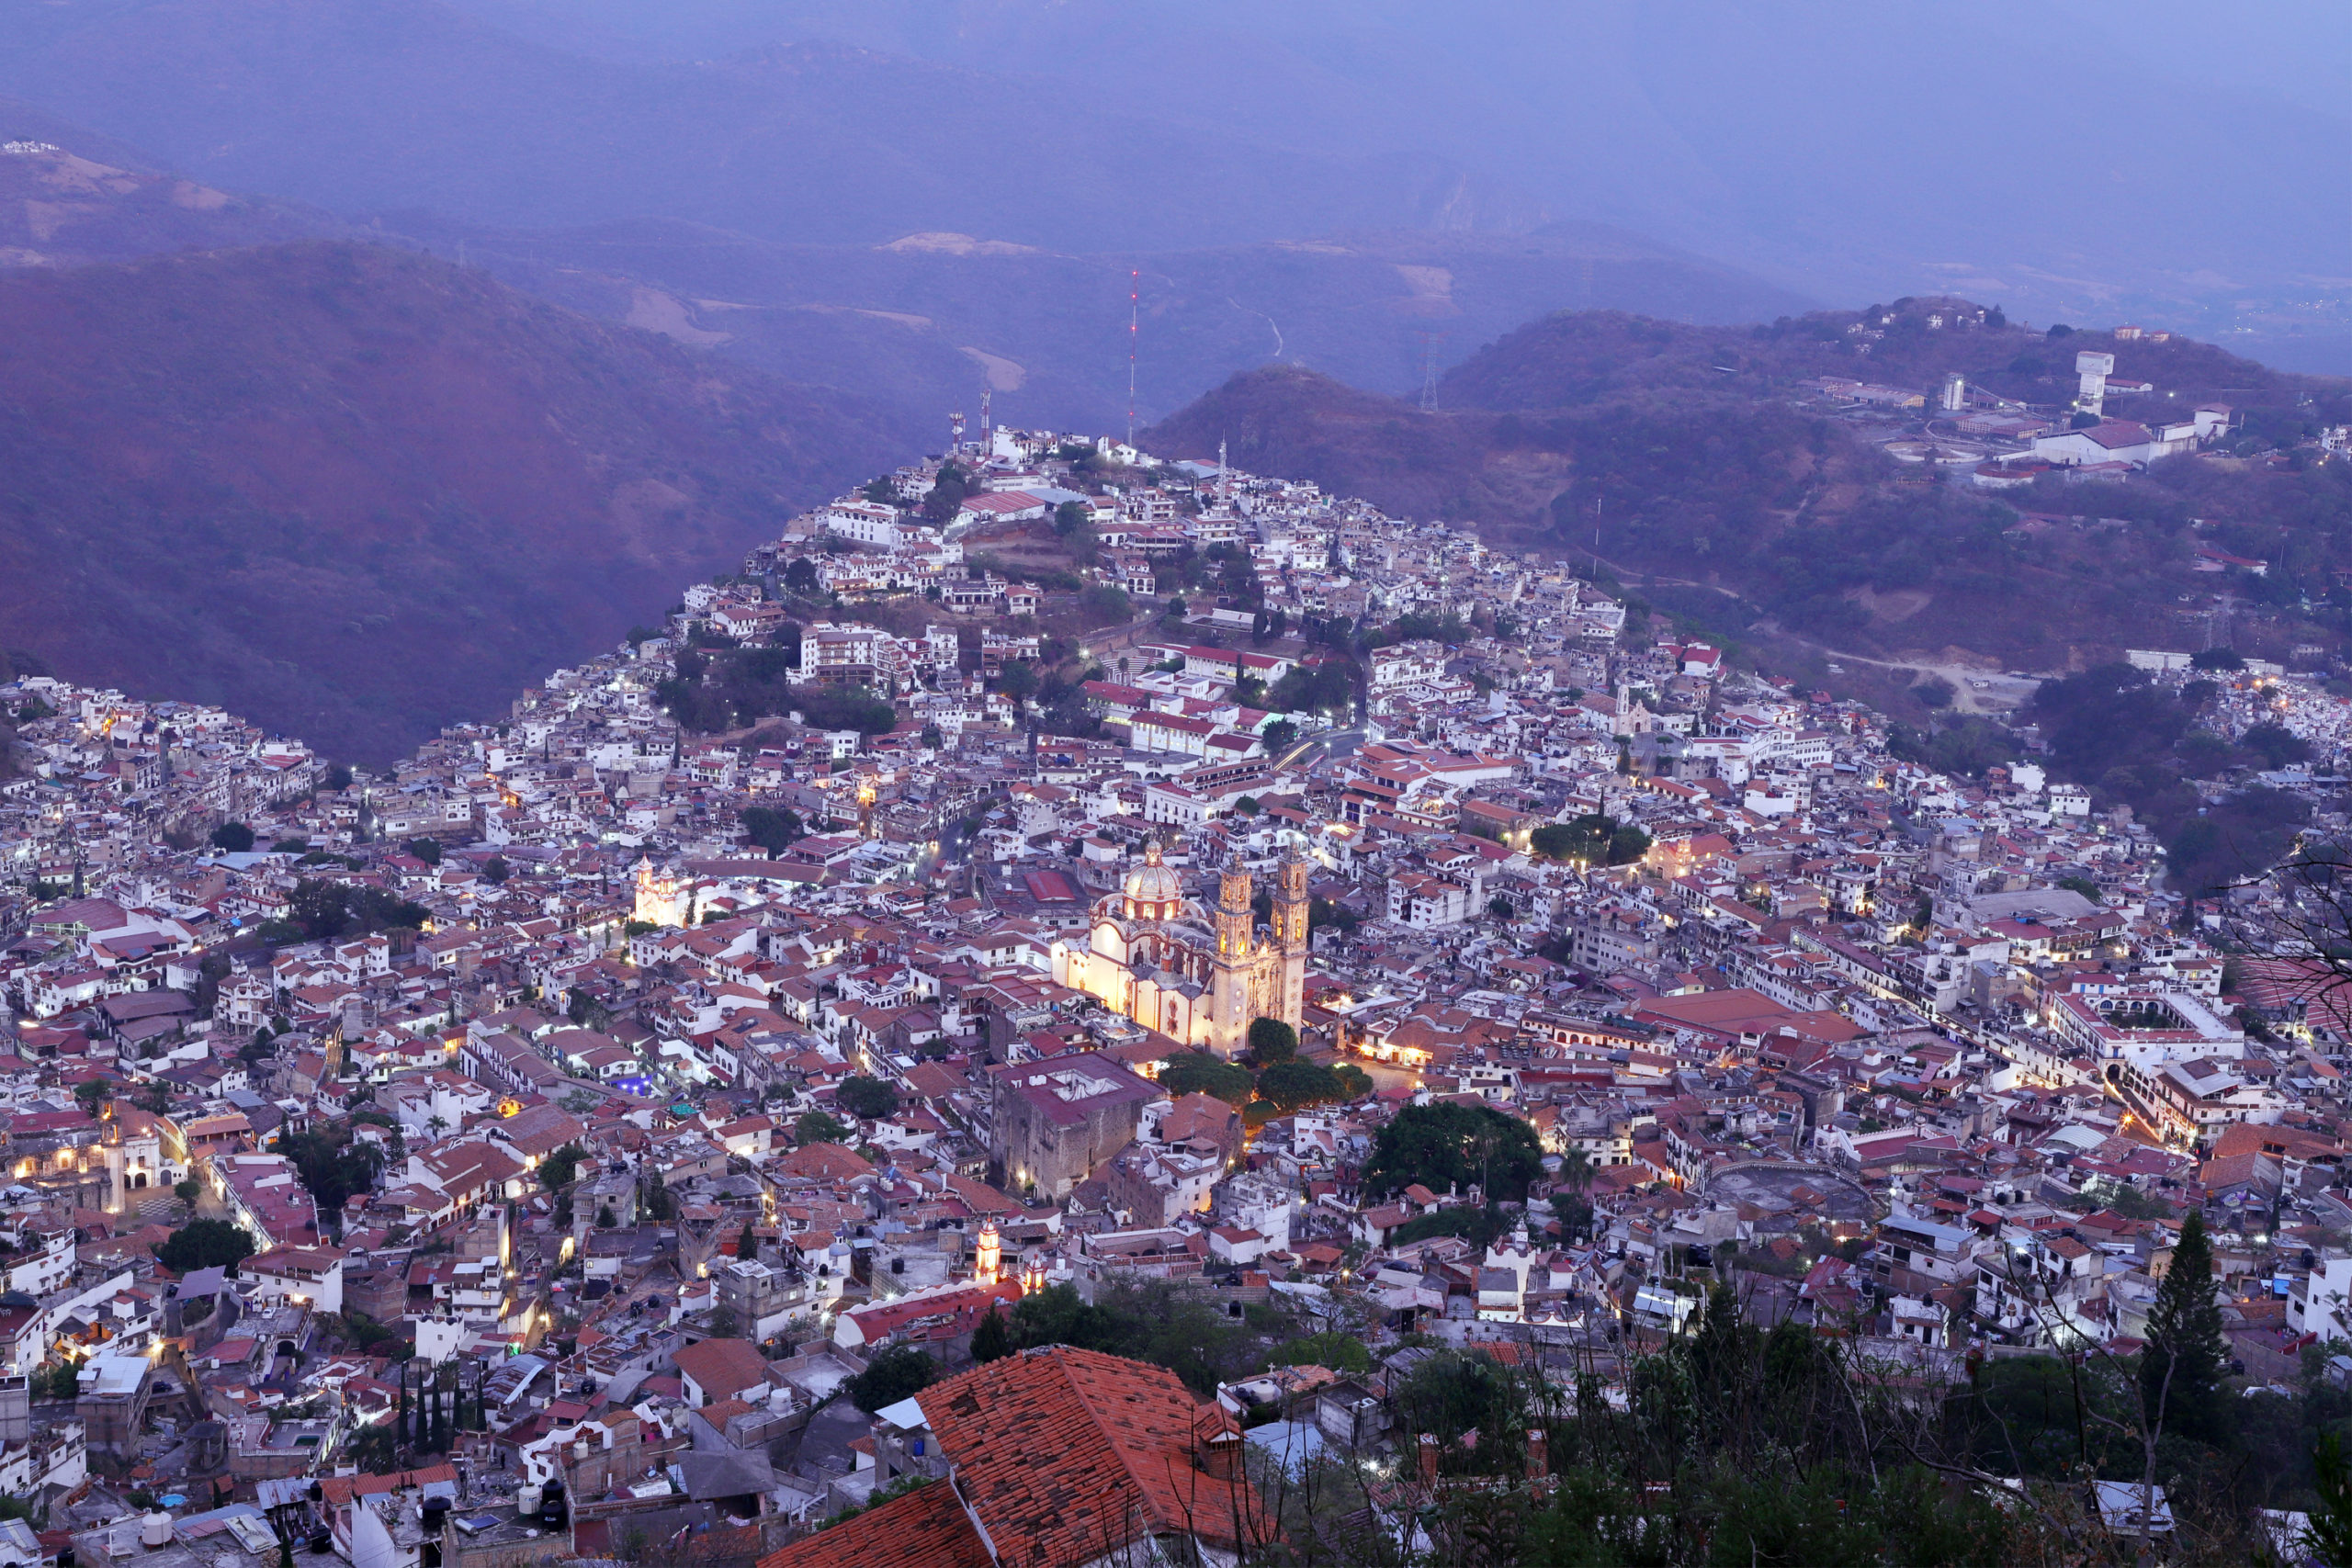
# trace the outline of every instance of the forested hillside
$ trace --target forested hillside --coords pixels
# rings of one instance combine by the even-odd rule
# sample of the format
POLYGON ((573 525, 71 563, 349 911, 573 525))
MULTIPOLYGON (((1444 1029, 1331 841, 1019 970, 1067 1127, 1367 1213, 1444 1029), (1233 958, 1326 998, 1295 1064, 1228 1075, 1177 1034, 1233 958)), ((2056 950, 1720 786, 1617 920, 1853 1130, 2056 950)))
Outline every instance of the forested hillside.
POLYGON ((1819 684, 1840 652, 1884 661, 2065 671, 2105 662, 2131 645, 2193 649, 2216 637, 2270 658, 2340 641, 2352 604, 2337 576, 2352 567, 2352 471, 2297 444, 2352 414, 2346 382, 2279 374, 2199 343, 2123 339, 2056 326, 2030 333, 1963 300, 1931 299, 1787 319, 1748 328, 1702 328, 1600 311, 1546 317, 1489 344, 1443 378, 1435 413, 1287 367, 1239 376, 1148 434, 1152 449, 1173 457, 1214 453, 1220 437, 1250 470, 1300 475, 1406 513, 1473 522, 1499 543, 1554 551, 1819 684), (2235 411, 2228 443, 2116 484, 2070 484, 2056 477, 1999 495, 1934 482, 1939 475, 1883 454, 1890 420, 1842 413, 1806 383, 1825 375, 1927 392, 1955 369, 1992 396, 2051 406, 2072 397, 2075 353, 2086 346, 2116 355, 2116 377, 2154 383, 2153 395, 2110 399, 2110 414, 2153 418, 2219 400, 2235 411), (2201 551, 2261 562, 2264 568, 2193 571, 2201 551))
POLYGON ((31 650, 70 679, 113 682, 140 694, 213 701, 351 760, 383 761, 453 720, 495 713, 519 690, 663 609, 684 582, 728 567, 794 511, 900 458, 908 434, 872 406, 717 363, 656 336, 582 320, 414 253, 308 243, 104 267, 0 274, 0 646, 31 650))

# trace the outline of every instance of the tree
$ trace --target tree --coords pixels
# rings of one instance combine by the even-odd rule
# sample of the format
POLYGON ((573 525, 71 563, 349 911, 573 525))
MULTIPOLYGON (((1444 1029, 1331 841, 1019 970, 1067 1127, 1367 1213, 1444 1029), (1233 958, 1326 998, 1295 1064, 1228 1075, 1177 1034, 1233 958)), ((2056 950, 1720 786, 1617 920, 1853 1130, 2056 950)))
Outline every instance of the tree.
POLYGON ((818 591, 820 584, 819 575, 813 561, 805 556, 796 558, 787 564, 783 574, 783 585, 795 594, 813 594, 818 591))
POLYGON ((231 853, 241 853, 252 852, 257 838, 250 827, 239 822, 224 822, 212 829, 209 840, 213 847, 231 853))
POLYGON ((277 1150, 290 1158, 304 1187, 309 1190, 322 1213, 339 1214, 349 1196, 371 1190, 384 1160, 379 1146, 353 1140, 348 1128, 327 1125, 310 1132, 280 1136, 277 1150))
POLYGON ((1279 759, 1295 740, 1299 733, 1298 726, 1289 719, 1275 719, 1266 724, 1259 732, 1267 755, 1279 759))
POLYGON ((1040 682, 1031 661, 1026 660, 1011 660, 1002 666, 998 682, 998 690, 1013 698, 1016 704, 1023 702, 1037 692, 1040 682))
POLYGON ((796 1147, 816 1143, 845 1143, 852 1135, 852 1129, 833 1116, 820 1111, 808 1112, 798 1120, 793 1131, 796 1147))
POLYGON ((2211 1249, 2200 1212, 2192 1206, 2185 1217, 2168 1272, 2159 1284, 2148 1313, 2146 1339, 2140 1368, 2143 1408, 2150 1426, 2196 1438, 2211 1437, 2222 1416, 2221 1379, 2227 1359, 2221 1310, 2215 1299, 2211 1249))
POLYGON ((886 1117, 895 1112, 899 1103, 898 1092, 892 1085, 879 1078, 864 1075, 854 1075, 842 1082, 836 1092, 836 1102, 855 1116, 869 1121, 886 1117))
POLYGON ((588 1156, 586 1151, 578 1142, 570 1142, 550 1152, 539 1164, 537 1174, 541 1184, 549 1190, 559 1190, 571 1184, 577 1177, 579 1165, 588 1156))
POLYGON ((179 1274, 216 1267, 232 1269, 256 1251, 253 1235, 229 1221, 198 1218, 171 1234, 164 1242, 152 1245, 154 1255, 164 1267, 179 1274))
POLYGON ((1498 895, 1489 900, 1487 907, 1487 912, 1493 919, 1508 921, 1516 918, 1517 910, 1508 897, 1498 895))
POLYGON ((976 1363, 984 1364, 1006 1357, 1013 1351, 1010 1328, 999 1304, 992 1303, 981 1322, 975 1329, 971 1340, 971 1355, 976 1363))
POLYGON ((750 807, 741 811, 739 819, 752 843, 766 851, 773 858, 806 835, 805 826, 797 813, 789 809, 778 809, 763 807, 750 807))
POLYGON ((858 1409, 869 1415, 916 1393, 937 1379, 939 1364, 921 1349, 911 1346, 897 1346, 880 1351, 869 1360, 866 1370, 842 1385, 858 1409))
POLYGON ((1477 1184, 1488 1197, 1523 1201, 1529 1183, 1542 1173, 1542 1150, 1531 1124, 1485 1106, 1435 1104, 1407 1107, 1378 1134, 1361 1181, 1367 1191, 1385 1196, 1418 1182, 1435 1191, 1477 1184))
POLYGON ((951 462, 943 465, 935 478, 933 486, 923 500, 922 510, 926 519, 934 525, 943 526, 954 521, 970 490, 967 476, 958 465, 951 462))
POLYGON ((183 1202, 193 1203, 199 1195, 201 1190, 198 1182, 190 1177, 174 1184, 173 1190, 175 1197, 183 1202))
POLYGON ((483 876, 494 885, 502 886, 509 880, 512 869, 509 863, 501 855, 493 855, 483 866, 483 876))
POLYGON ((739 1260, 748 1261, 757 1258, 760 1243, 752 1222, 747 1218, 737 1238, 736 1255, 739 1260))
POLYGON ((2302 1544, 2320 1562, 2334 1563, 2352 1562, 2352 1461, 2346 1458, 2341 1435, 2332 1432, 2322 1434, 2316 1446, 2314 1469, 2321 1506, 2311 1511, 2302 1544))
POLYGON ((614 1229, 618 1224, 617 1216, 609 1202, 604 1202, 599 1205, 594 1222, 595 1228, 603 1230, 614 1229))
POLYGON ((2191 670, 2241 671, 2245 669, 2245 660, 2233 648, 2219 647, 2201 650, 2192 654, 2189 662, 2191 670))
POLYGON ((1256 1086, 1249 1070, 1222 1059, 1208 1051, 1191 1051, 1170 1055, 1163 1061, 1158 1080, 1161 1089, 1173 1098, 1193 1093, 1205 1093, 1238 1108, 1250 1100, 1256 1086))
POLYGON ((1261 1017, 1252 1021, 1248 1032, 1248 1051, 1251 1062, 1259 1067, 1263 1068, 1295 1056, 1298 1047, 1297 1032, 1287 1023, 1276 1019, 1261 1017))
POLYGON ((1368 1077, 1351 1066, 1336 1069, 1296 1057, 1274 1063, 1259 1076, 1256 1091, 1263 1101, 1284 1113, 1312 1105, 1333 1103, 1351 1097, 1351 1085, 1360 1080, 1368 1086, 1368 1077), (1352 1079, 1342 1075, 1354 1074, 1352 1079))
POLYGON ((1536 829, 1531 836, 1531 847, 1536 854, 1555 861, 1580 863, 1592 865, 1621 865, 1638 861, 1649 850, 1648 835, 1631 824, 1619 824, 1604 814, 1588 813, 1565 823, 1554 823, 1536 829))

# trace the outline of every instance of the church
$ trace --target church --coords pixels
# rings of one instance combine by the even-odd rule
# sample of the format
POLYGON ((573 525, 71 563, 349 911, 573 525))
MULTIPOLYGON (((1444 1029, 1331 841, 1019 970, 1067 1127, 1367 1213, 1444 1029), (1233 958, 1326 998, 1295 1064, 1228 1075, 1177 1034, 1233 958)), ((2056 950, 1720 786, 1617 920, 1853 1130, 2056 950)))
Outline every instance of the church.
POLYGON ((1288 846, 1278 868, 1269 929, 1256 928, 1252 909, 1253 880, 1238 863, 1221 872, 1217 902, 1212 909, 1185 896, 1180 874, 1165 864, 1156 838, 1146 845, 1144 863, 1130 874, 1121 890, 1095 901, 1085 943, 1057 942, 1052 952, 1055 980, 1096 997, 1121 1014, 1182 1043, 1231 1058, 1245 1049, 1250 1024, 1260 1016, 1277 1019, 1298 1030, 1302 1022, 1305 968, 1308 942, 1308 861, 1295 841, 1288 846))

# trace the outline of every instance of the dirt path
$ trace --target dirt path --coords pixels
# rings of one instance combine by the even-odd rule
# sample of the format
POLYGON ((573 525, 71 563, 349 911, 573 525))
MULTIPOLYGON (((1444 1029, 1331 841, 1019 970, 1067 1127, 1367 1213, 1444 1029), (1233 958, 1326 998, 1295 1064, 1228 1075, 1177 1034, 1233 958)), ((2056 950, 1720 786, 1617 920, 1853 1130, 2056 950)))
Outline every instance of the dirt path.
MULTIPOLYGON (((1964 714, 2000 717, 2029 702, 2041 682, 2037 680, 2012 676, 1994 667, 1913 659, 1886 659, 1838 650, 1816 640, 1791 631, 1769 616, 1756 623, 1759 629, 1815 649, 1830 660, 1865 664, 1879 668, 1917 671, 1945 679, 1954 689, 1953 711, 1964 714)), ((1600 556, 1600 563, 1612 569, 1629 587, 1664 585, 1703 590, 1754 605, 1745 595, 1719 584, 1638 572, 1600 556)))
POLYGON ((2007 714, 2030 700, 2041 682, 1975 666, 1958 663, 1933 663, 1917 660, 1885 660, 1836 650, 1784 631, 1778 633, 1818 649, 1826 659, 1883 668, 1917 671, 1940 677, 1952 686, 1955 694, 1952 705, 1955 712, 1997 717, 2007 714))

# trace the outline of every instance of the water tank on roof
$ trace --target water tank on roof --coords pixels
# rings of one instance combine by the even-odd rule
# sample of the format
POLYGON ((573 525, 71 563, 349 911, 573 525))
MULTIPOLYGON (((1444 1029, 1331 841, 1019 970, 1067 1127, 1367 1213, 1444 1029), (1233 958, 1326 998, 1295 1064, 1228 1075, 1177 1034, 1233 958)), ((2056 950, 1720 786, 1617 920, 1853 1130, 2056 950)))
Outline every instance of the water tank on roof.
POLYGON ((536 1483, 526 1483, 517 1488, 516 1507, 518 1515, 526 1517, 537 1515, 541 1508, 543 1494, 541 1486, 536 1483))
POLYGON ((168 1544, 172 1541, 174 1533, 174 1520, 171 1515, 159 1509, 144 1515, 141 1524, 141 1542, 143 1548, 153 1550, 168 1544))

